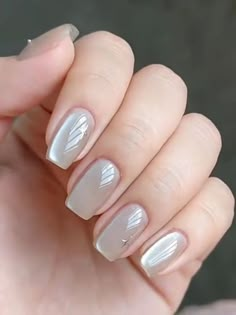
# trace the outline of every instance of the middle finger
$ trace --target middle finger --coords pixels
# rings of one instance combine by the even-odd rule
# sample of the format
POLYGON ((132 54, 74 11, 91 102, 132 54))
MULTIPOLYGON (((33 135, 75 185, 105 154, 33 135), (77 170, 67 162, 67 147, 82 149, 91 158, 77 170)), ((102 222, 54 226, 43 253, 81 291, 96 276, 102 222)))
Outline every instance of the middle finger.
POLYGON ((145 68, 138 72, 133 78, 122 105, 120 109, 102 135, 94 147, 90 152, 74 171, 68 185, 69 195, 66 202, 67 206, 82 218, 87 219, 98 213, 102 213, 114 203, 150 162, 177 127, 185 109, 187 92, 186 87, 182 80, 176 74, 166 67, 159 65, 153 65, 145 68))

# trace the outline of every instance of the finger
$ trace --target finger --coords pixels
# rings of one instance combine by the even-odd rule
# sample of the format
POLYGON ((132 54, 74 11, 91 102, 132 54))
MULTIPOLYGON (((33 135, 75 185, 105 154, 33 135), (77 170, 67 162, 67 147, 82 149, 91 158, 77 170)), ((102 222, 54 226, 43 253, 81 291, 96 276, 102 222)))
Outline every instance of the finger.
POLYGON ((116 112, 120 105, 130 81, 133 71, 134 58, 130 46, 122 39, 114 35, 107 32, 96 32, 80 39, 76 44, 76 57, 73 66, 70 70, 55 107, 47 131, 46 140, 49 147, 47 157, 50 161, 64 169, 68 168, 72 164, 75 159, 83 157, 91 148, 116 112))
POLYGON ((163 230, 154 235, 152 240, 149 240, 137 254, 133 256, 134 262, 140 269, 140 261, 147 273, 153 277, 150 280, 153 286, 166 303, 170 310, 171 314, 175 312, 182 300, 192 278, 200 268, 204 259, 212 250, 222 237, 232 223, 234 212, 234 198, 230 190, 221 180, 214 178, 210 178, 196 197, 171 221, 167 224, 163 230), (144 261, 143 255, 147 254, 149 249, 153 246, 157 249, 159 243, 162 242, 162 249, 156 251, 152 261, 158 264, 147 269, 147 265, 144 261), (181 237, 176 237, 173 246, 164 242, 175 232, 182 233, 181 237), (182 237, 186 237, 185 247, 179 245, 179 241, 184 239, 182 237), (161 258, 162 262, 157 257, 161 258), (179 250, 181 246, 182 250, 179 250))
POLYGON ((134 252, 155 233, 168 223, 191 199, 199 190, 210 174, 217 160, 221 146, 221 141, 219 133, 215 126, 206 118, 201 115, 194 114, 184 116, 179 126, 166 144, 137 179, 122 196, 118 202, 97 221, 94 231, 94 236, 96 240, 96 247, 102 254, 110 260, 128 256, 134 252), (127 240, 123 245, 120 240, 127 240), (129 227, 130 223, 132 228, 129 227))
POLYGON ((68 190, 70 193, 67 200, 67 206, 83 218, 87 219, 96 214, 103 212, 114 203, 127 188, 143 170, 175 130, 185 110, 187 92, 186 87, 181 78, 168 68, 160 65, 153 65, 145 68, 138 72, 133 78, 120 109, 87 157, 83 160, 75 170, 68 184, 68 190))
POLYGON ((0 112, 1 117, 10 117, 15 116, 40 103, 51 93, 60 81, 62 81, 72 62, 74 57, 74 48, 72 40, 77 36, 78 32, 74 26, 70 25, 64 25, 46 33, 31 41, 18 57, 14 57, 0 58, 0 72, 2 75, 0 78, 0 93, 1 97, 0 112))
POLYGON ((181 303, 184 297, 192 279, 194 275, 198 272, 202 265, 199 261, 194 261, 185 266, 183 270, 182 269, 172 273, 163 275, 159 275, 155 276, 155 280, 152 278, 148 278, 148 282, 161 298, 169 312, 166 312, 166 314, 175 314, 181 303))
POLYGON ((193 261, 201 260, 208 255, 220 240, 231 225, 234 214, 234 198, 232 193, 228 187, 220 180, 216 178, 210 178, 196 197, 160 231, 145 243, 140 250, 141 256, 141 265, 149 276, 154 276, 157 274, 164 274, 172 272, 179 269, 184 266, 193 261))
MULTIPOLYGON (((0 58, 0 73, 5 74, 0 77, 0 93, 1 97, 0 112, 0 140, 2 140, 8 131, 14 117, 35 106, 40 104, 56 87, 63 79, 73 60, 74 56, 74 49, 72 40, 78 35, 77 29, 71 25, 64 25, 42 35, 36 39, 32 40, 19 56, 13 57, 0 58)), ((22 126, 19 119, 14 127, 20 130, 22 126)))

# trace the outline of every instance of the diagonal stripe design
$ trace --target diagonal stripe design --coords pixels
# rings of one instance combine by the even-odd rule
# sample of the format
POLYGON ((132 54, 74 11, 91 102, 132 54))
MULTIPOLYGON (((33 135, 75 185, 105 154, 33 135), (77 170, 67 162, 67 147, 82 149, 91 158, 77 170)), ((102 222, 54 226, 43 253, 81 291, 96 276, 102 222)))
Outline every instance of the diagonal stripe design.
POLYGON ((93 130, 94 126, 94 120, 91 114, 86 110, 81 108, 77 108, 71 112, 67 115, 64 121, 58 130, 53 140, 48 149, 47 154, 47 159, 63 169, 67 169, 76 159, 85 147, 93 130))
POLYGON ((84 115, 77 119, 77 120, 72 127, 69 133, 67 142, 65 146, 64 153, 70 152, 70 151, 75 149, 79 144, 81 140, 84 136, 88 129, 89 125, 88 126, 88 121, 85 115, 84 115))

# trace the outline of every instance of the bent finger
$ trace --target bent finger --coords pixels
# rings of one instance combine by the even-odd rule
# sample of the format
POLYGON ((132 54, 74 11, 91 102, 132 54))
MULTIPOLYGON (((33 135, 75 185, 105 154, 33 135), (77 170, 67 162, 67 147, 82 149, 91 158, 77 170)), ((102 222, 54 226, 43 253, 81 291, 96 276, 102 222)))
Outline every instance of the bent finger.
POLYGON ((77 28, 69 24, 66 24, 52 30, 29 42, 25 49, 21 52, 19 56, 9 57, 4 57, 0 58, 0 87, 1 102, 0 107, 0 117, 13 117, 18 115, 40 103, 48 96, 63 79, 71 65, 74 58, 74 48, 73 41, 78 34, 77 28))

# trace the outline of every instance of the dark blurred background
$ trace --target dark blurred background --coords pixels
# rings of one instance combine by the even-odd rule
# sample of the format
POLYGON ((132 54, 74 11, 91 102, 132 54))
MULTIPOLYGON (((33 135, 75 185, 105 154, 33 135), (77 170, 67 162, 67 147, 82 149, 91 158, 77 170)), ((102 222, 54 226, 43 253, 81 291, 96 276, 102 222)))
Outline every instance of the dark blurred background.
MULTIPOLYGON (((162 63, 167 65, 182 76, 189 88, 189 96, 188 111, 192 111, 204 113, 214 121, 223 135, 224 146, 218 166, 214 173, 226 181, 235 193, 236 189, 236 46, 236 0, 144 0, 114 1, 108 0, 0 0, 0 55, 15 54, 25 45, 28 38, 32 38, 54 26, 69 22, 78 26, 82 35, 100 29, 111 31, 125 38, 132 46, 136 55, 136 69, 151 63, 162 63)), ((228 234, 208 260, 193 282, 184 303, 189 304, 198 304, 224 298, 236 298, 236 227, 235 223, 228 234)))

